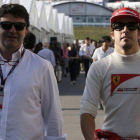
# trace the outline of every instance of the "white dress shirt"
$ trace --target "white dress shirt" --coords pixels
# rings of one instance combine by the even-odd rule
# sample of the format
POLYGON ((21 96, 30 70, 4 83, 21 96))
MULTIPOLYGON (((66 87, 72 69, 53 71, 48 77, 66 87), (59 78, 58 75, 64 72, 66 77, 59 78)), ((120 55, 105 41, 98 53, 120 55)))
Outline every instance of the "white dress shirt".
POLYGON ((96 47, 91 44, 88 46, 85 44, 84 44, 80 47, 79 54, 81 56, 86 56, 90 58, 93 53, 93 52, 95 48, 96 47))
POLYGON ((56 66, 55 58, 53 53, 54 52, 48 49, 49 48, 45 48, 41 50, 38 52, 38 55, 42 57, 50 62, 52 62, 50 63, 54 66, 56 66))
MULTIPOLYGON (((44 140, 46 134, 46 140, 55 140, 55 138, 60 140, 62 136, 63 119, 61 110, 60 103, 59 93, 55 76, 54 75, 54 71, 52 65, 47 61, 27 50, 26 50, 24 54, 19 63, 11 74, 7 79, 5 84, 4 91, 3 107, 0 111, 0 140, 44 140)), ((10 70, 12 66, 9 66, 6 62, 5 65, 1 65, 4 78, 6 77, 10 70)), ((17 60, 20 56, 22 48, 12 55, 12 61, 17 60)), ((0 54, 0 59, 3 59, 1 55, 0 54)), ((1 77, 0 82, 1 84, 1 77)))

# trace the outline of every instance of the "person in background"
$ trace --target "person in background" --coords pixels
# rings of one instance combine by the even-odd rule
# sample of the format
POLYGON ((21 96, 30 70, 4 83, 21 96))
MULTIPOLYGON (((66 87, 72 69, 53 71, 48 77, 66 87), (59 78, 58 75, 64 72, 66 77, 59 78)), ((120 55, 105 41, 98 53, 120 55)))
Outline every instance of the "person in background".
POLYGON ((39 51, 43 49, 43 44, 40 42, 36 44, 33 51, 35 54, 38 54, 39 51))
POLYGON ((59 47, 57 48, 61 49, 61 44, 58 40, 57 38, 55 43, 54 43, 56 47, 59 47))
POLYGON ((56 64, 55 60, 54 53, 49 49, 50 45, 48 42, 45 42, 43 46, 43 49, 38 52, 38 55, 43 58, 47 60, 53 65, 54 69, 55 69, 56 64))
POLYGON ((112 40, 110 43, 110 47, 114 48, 114 42, 112 40))
POLYGON ((75 49, 78 53, 80 49, 79 40, 76 40, 75 45, 75 49))
MULTIPOLYGON (((79 54, 80 64, 80 71, 83 72, 84 71, 84 67, 83 56, 80 56, 79 54)), ((85 44, 85 40, 83 40, 80 47, 81 49, 81 46, 85 44)), ((79 50, 80 52, 80 49, 79 50)))
POLYGON ((52 49, 53 52, 55 57, 56 65, 58 65, 59 64, 63 53, 62 54, 62 50, 61 47, 57 46, 59 45, 58 41, 57 43, 51 43, 53 44, 49 47, 51 51, 52 49))
POLYGON ((95 48, 93 52, 94 55, 95 50, 98 48, 97 43, 97 41, 96 40, 92 40, 92 45, 96 47, 95 48))
POLYGON ((101 47, 96 49, 94 52, 93 57, 92 55, 93 62, 101 59, 107 56, 113 52, 114 52, 114 48, 110 47, 111 38, 108 36, 103 36, 101 40, 102 44, 102 46, 101 47))
MULTIPOLYGON (((79 46, 79 40, 76 40, 75 47, 75 49, 78 54, 79 57, 80 44, 79 46)), ((78 58, 77 61, 77 72, 76 76, 78 76, 80 73, 80 58, 78 58)))
POLYGON ((101 47, 102 45, 102 41, 100 39, 97 44, 97 48, 101 47))
POLYGON ((54 43, 51 43, 50 49, 53 51, 55 59, 56 64, 56 68, 55 71, 56 77, 58 82, 61 82, 62 76, 62 72, 60 64, 62 57, 61 59, 63 52, 62 54, 62 50, 60 46, 59 45, 58 41, 54 43))
POLYGON ((130 8, 125 7, 114 11, 111 18, 111 36, 114 43, 114 52, 106 57, 94 62, 90 68, 87 78, 83 96, 81 102, 81 108, 80 113, 81 117, 81 127, 85 140, 93 140, 97 139, 108 140, 140 140, 140 126, 139 122, 140 118, 140 61, 140 53, 138 41, 140 37, 140 16, 137 11, 130 8), (98 108, 98 104, 101 99, 104 108, 105 114, 103 125, 102 129, 97 129, 96 131, 95 124, 95 119, 97 115, 98 108), (96 136, 94 139, 94 131, 96 136))
POLYGON ((84 64, 85 73, 85 77, 86 77, 90 66, 90 63, 91 57, 95 48, 96 47, 91 44, 90 43, 90 38, 88 37, 86 38, 85 39, 85 44, 82 45, 79 52, 79 55, 82 56, 84 64))
POLYGON ((69 51, 67 47, 67 43, 65 41, 63 44, 62 51, 62 55, 63 53, 62 58, 62 63, 64 64, 61 64, 62 68, 62 75, 63 77, 67 77, 68 61, 68 53, 69 51))
POLYGON ((97 43, 97 41, 96 40, 92 40, 92 45, 96 47, 94 48, 98 48, 97 43))
POLYGON ((73 43, 71 46, 71 50, 69 52, 69 70, 71 82, 71 84, 75 85, 76 83, 77 70, 78 64, 77 59, 78 61, 79 57, 77 52, 75 48, 75 46, 73 43))
POLYGON ((85 44, 85 40, 83 40, 81 46, 85 44))
POLYGON ((24 40, 23 44, 25 48, 33 52, 34 47, 36 42, 36 37, 35 36, 32 32, 28 32, 24 39, 24 40))
MULTIPOLYGON (((92 57, 93 61, 94 62, 99 60, 107 56, 113 52, 114 50, 114 48, 110 47, 111 38, 108 36, 103 36, 101 40, 102 44, 102 46, 101 47, 96 49, 94 52, 92 57)), ((103 107, 100 101, 99 109, 103 110, 103 107)))
POLYGON ((23 43, 24 39, 28 32, 29 22, 29 15, 26 9, 22 5, 16 4, 5 4, 0 7, 0 140, 37 140, 54 139, 61 140, 62 137, 63 121, 62 111, 60 105, 60 101, 58 88, 52 65, 47 61, 38 56, 30 51, 24 48, 23 43))

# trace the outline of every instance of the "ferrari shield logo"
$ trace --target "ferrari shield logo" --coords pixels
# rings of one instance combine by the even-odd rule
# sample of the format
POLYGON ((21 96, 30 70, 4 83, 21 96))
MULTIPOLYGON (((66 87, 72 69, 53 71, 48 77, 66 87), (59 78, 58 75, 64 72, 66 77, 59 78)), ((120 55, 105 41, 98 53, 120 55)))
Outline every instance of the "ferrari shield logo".
POLYGON ((113 81, 114 85, 118 85, 120 81, 120 76, 113 76, 113 81))

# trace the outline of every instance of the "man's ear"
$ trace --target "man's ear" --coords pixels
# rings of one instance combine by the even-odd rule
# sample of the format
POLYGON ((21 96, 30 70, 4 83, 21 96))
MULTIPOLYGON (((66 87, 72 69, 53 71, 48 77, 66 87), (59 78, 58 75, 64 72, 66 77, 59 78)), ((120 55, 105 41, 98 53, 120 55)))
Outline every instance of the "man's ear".
POLYGON ((26 36, 29 30, 27 27, 25 31, 25 36, 26 36))
POLYGON ((138 31, 138 38, 140 41, 140 28, 138 31))
POLYGON ((110 35, 111 35, 112 40, 114 41, 114 31, 111 31, 110 35))

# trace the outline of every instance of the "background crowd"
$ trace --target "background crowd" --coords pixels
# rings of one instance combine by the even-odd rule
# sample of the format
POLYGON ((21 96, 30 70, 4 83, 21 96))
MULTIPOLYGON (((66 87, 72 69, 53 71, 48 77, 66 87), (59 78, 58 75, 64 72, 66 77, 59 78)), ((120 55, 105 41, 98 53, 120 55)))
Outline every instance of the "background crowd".
POLYGON ((108 36, 104 36, 100 38, 102 39, 97 42, 97 41, 88 37, 84 38, 86 39, 81 42, 81 45, 77 39, 75 42, 76 43, 70 44, 66 42, 64 42, 61 46, 61 43, 56 40, 57 41, 51 42, 46 42, 43 44, 40 42, 36 44, 36 39, 34 34, 30 32, 29 32, 25 38, 24 41, 24 45, 26 49, 28 49, 36 54, 49 61, 53 65, 56 76, 58 82, 61 82, 62 78, 62 77, 66 77, 69 75, 72 86, 76 84, 76 79, 80 73, 80 71, 83 72, 85 72, 85 77, 86 77, 90 66, 92 63, 108 55, 114 51, 113 44, 113 42, 111 42, 111 38, 108 36))

